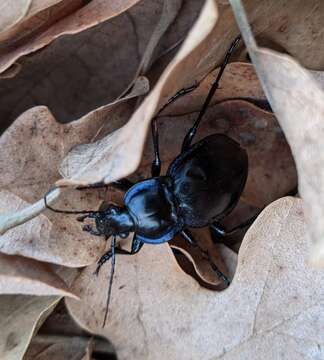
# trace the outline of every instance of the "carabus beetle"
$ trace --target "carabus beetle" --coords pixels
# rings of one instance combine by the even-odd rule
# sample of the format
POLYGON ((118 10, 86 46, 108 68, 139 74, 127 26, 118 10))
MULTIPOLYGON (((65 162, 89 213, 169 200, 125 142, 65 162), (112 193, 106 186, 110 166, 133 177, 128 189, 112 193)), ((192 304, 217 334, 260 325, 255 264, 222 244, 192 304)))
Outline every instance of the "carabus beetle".
MULTIPOLYGON (((184 139, 181 153, 174 159, 164 176, 160 176, 161 164, 159 152, 158 137, 157 116, 152 120, 152 132, 155 157, 152 166, 152 177, 134 184, 127 179, 123 179, 111 185, 126 191, 124 198, 124 206, 118 206, 111 204, 105 209, 96 211, 67 211, 55 209, 47 205, 53 211, 73 214, 86 213, 77 220, 82 221, 87 218, 95 219, 95 226, 85 225, 83 229, 93 235, 109 237, 113 237, 111 249, 99 259, 96 274, 105 262, 112 258, 112 275, 114 271, 115 253, 132 255, 137 253, 145 243, 152 244, 160 244, 170 241, 175 235, 179 234, 192 245, 197 246, 203 251, 188 229, 193 228, 210 227, 220 236, 225 236, 226 232, 218 222, 231 212, 238 202, 246 182, 248 171, 248 159, 246 151, 234 140, 222 134, 210 135, 191 146, 192 141, 208 105, 218 86, 219 82, 229 58, 240 38, 234 40, 226 55, 217 77, 211 88, 197 119, 192 127, 188 132, 184 139), (116 247, 116 236, 127 237, 132 231, 134 235, 130 252, 116 247)), ((159 113, 168 105, 179 97, 193 90, 196 86, 181 90, 169 100, 159 113)), ((227 279, 210 260, 212 266, 219 277, 229 284, 227 279)), ((109 288, 108 303, 110 298, 112 277, 111 275, 109 288)), ((235 228, 232 232, 248 224, 246 223, 235 228)))

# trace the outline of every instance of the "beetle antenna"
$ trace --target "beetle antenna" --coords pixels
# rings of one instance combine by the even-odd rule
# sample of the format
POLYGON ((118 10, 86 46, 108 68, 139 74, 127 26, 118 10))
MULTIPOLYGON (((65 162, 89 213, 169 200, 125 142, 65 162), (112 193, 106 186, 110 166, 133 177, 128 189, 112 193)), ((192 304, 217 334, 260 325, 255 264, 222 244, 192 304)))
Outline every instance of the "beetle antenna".
POLYGON ((47 196, 56 188, 51 188, 44 196, 43 200, 44 198, 45 207, 50 210, 57 213, 72 214, 86 214, 99 213, 103 211, 84 210, 78 211, 56 209, 50 206, 47 202, 47 196))
POLYGON ((105 326, 109 311, 109 307, 111 296, 113 280, 113 278, 115 270, 115 256, 116 240, 116 236, 113 236, 113 238, 111 246, 111 254, 112 258, 111 263, 111 270, 109 282, 108 293, 107 298, 106 307, 102 329, 105 326))

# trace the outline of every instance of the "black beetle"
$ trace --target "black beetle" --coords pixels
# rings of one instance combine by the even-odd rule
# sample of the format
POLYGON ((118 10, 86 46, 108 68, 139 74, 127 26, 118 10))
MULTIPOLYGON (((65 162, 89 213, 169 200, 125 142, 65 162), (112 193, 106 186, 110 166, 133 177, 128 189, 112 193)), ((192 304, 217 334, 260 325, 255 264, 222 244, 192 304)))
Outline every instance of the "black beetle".
MULTIPOLYGON (((218 87, 219 82, 229 58, 240 38, 236 37, 226 55, 217 77, 211 88, 197 119, 184 138, 181 152, 170 165, 165 176, 160 176, 161 164, 159 152, 158 137, 157 116, 152 120, 152 131, 155 157, 152 166, 152 177, 134 184, 127 179, 123 179, 110 185, 126 191, 123 207, 110 204, 106 209, 95 211, 67 211, 55 209, 45 204, 48 208, 56 212, 75 214, 85 213, 77 220, 82 221, 87 218, 95 219, 95 227, 86 224, 83 229, 93 235, 109 237, 113 236, 111 249, 102 256, 98 263, 96 274, 105 262, 112 258, 112 275, 114 271, 115 253, 132 255, 137 253, 145 243, 154 244, 159 244, 170 241, 178 233, 192 245, 197 246, 203 251, 188 229, 188 227, 199 228, 209 226, 219 236, 224 236, 228 233, 218 222, 231 212, 238 202, 246 182, 248 171, 248 159, 246 151, 234 140, 222 134, 211 135, 192 145, 191 144, 198 127, 212 97, 218 87), (130 232, 134 232, 132 247, 130 252, 116 247, 116 236, 127 237, 130 232)), ((173 96, 159 112, 180 96, 192 91, 196 85, 189 88, 183 89, 173 96)), ((209 259, 212 266, 216 273, 229 285, 228 280, 209 259)), ((248 225, 253 219, 235 228, 230 233, 248 225)), ((111 274, 108 298, 109 302, 112 278, 111 274)), ((91 187, 103 186, 106 184, 97 184, 91 187)))

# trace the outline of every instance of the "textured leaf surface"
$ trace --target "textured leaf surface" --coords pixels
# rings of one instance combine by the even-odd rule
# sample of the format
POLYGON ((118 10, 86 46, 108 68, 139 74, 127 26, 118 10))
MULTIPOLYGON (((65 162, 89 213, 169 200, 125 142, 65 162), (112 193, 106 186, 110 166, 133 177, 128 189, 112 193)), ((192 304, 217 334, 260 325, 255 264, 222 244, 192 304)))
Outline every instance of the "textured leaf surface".
POLYGON ((246 358, 257 359, 261 351, 266 359, 277 358, 284 351, 288 358, 296 358, 301 351, 305 356, 323 356, 322 349, 316 345, 323 342, 321 319, 323 312, 323 276, 320 270, 311 269, 307 264, 307 252, 309 245, 305 236, 306 225, 304 219, 301 200, 288 197, 277 201, 264 210, 245 236, 239 255, 237 271, 230 288, 219 294, 200 287, 195 281, 183 273, 179 268, 166 245, 154 246, 145 245, 141 252, 134 256, 118 257, 110 314, 106 328, 101 328, 105 304, 109 270, 109 266, 105 267, 96 280, 92 274, 94 268, 90 267, 83 272, 74 284, 74 290, 79 291, 83 302, 67 300, 68 307, 75 319, 87 329, 107 337, 112 340, 121 359, 133 358, 144 359, 160 357, 185 359, 192 358, 217 358, 236 359, 243 353, 246 358), (309 328, 313 329, 311 334, 304 330, 309 328))

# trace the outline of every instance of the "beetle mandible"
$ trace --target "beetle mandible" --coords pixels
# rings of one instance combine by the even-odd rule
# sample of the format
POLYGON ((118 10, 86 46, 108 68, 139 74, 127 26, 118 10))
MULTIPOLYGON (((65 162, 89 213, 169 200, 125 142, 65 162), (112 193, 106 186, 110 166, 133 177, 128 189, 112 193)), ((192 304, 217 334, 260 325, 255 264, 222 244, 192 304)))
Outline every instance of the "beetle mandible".
MULTIPOLYGON (((54 209, 45 202, 46 206, 53 211, 71 214, 85 214, 77 219, 82 222, 87 218, 94 219, 95 226, 84 225, 83 230, 97 236, 113 237, 111 248, 98 260, 97 274, 104 263, 112 258, 112 267, 104 325, 107 315, 115 263, 115 254, 133 255, 139 252, 144 244, 160 244, 172 240, 175 235, 179 234, 192 245, 200 247, 199 242, 194 239, 188 228, 200 228, 209 226, 219 236, 225 236, 248 225, 253 219, 240 225, 228 232, 218 222, 231 212, 237 204, 244 188, 248 173, 248 159, 246 151, 234 140, 223 134, 214 134, 204 138, 195 144, 191 145, 200 123, 215 92, 219 85, 221 77, 234 49, 240 40, 240 35, 232 43, 225 57, 215 81, 212 86, 196 120, 185 136, 180 154, 174 160, 169 167, 166 174, 161 176, 161 163, 159 151, 157 116, 152 121, 152 131, 154 150, 154 158, 151 171, 152 177, 134 184, 125 178, 110 185, 125 191, 124 206, 118 206, 111 204, 104 210, 92 211, 69 211, 54 209), (132 231, 134 235, 130 252, 116 247, 116 237, 126 238, 132 231)), ((182 89, 165 104, 158 114, 179 97, 195 89, 197 85, 182 89)), ((229 282, 226 277, 209 258, 210 263, 215 272, 228 286, 229 282)), ((106 184, 95 184, 100 187, 106 184)))

